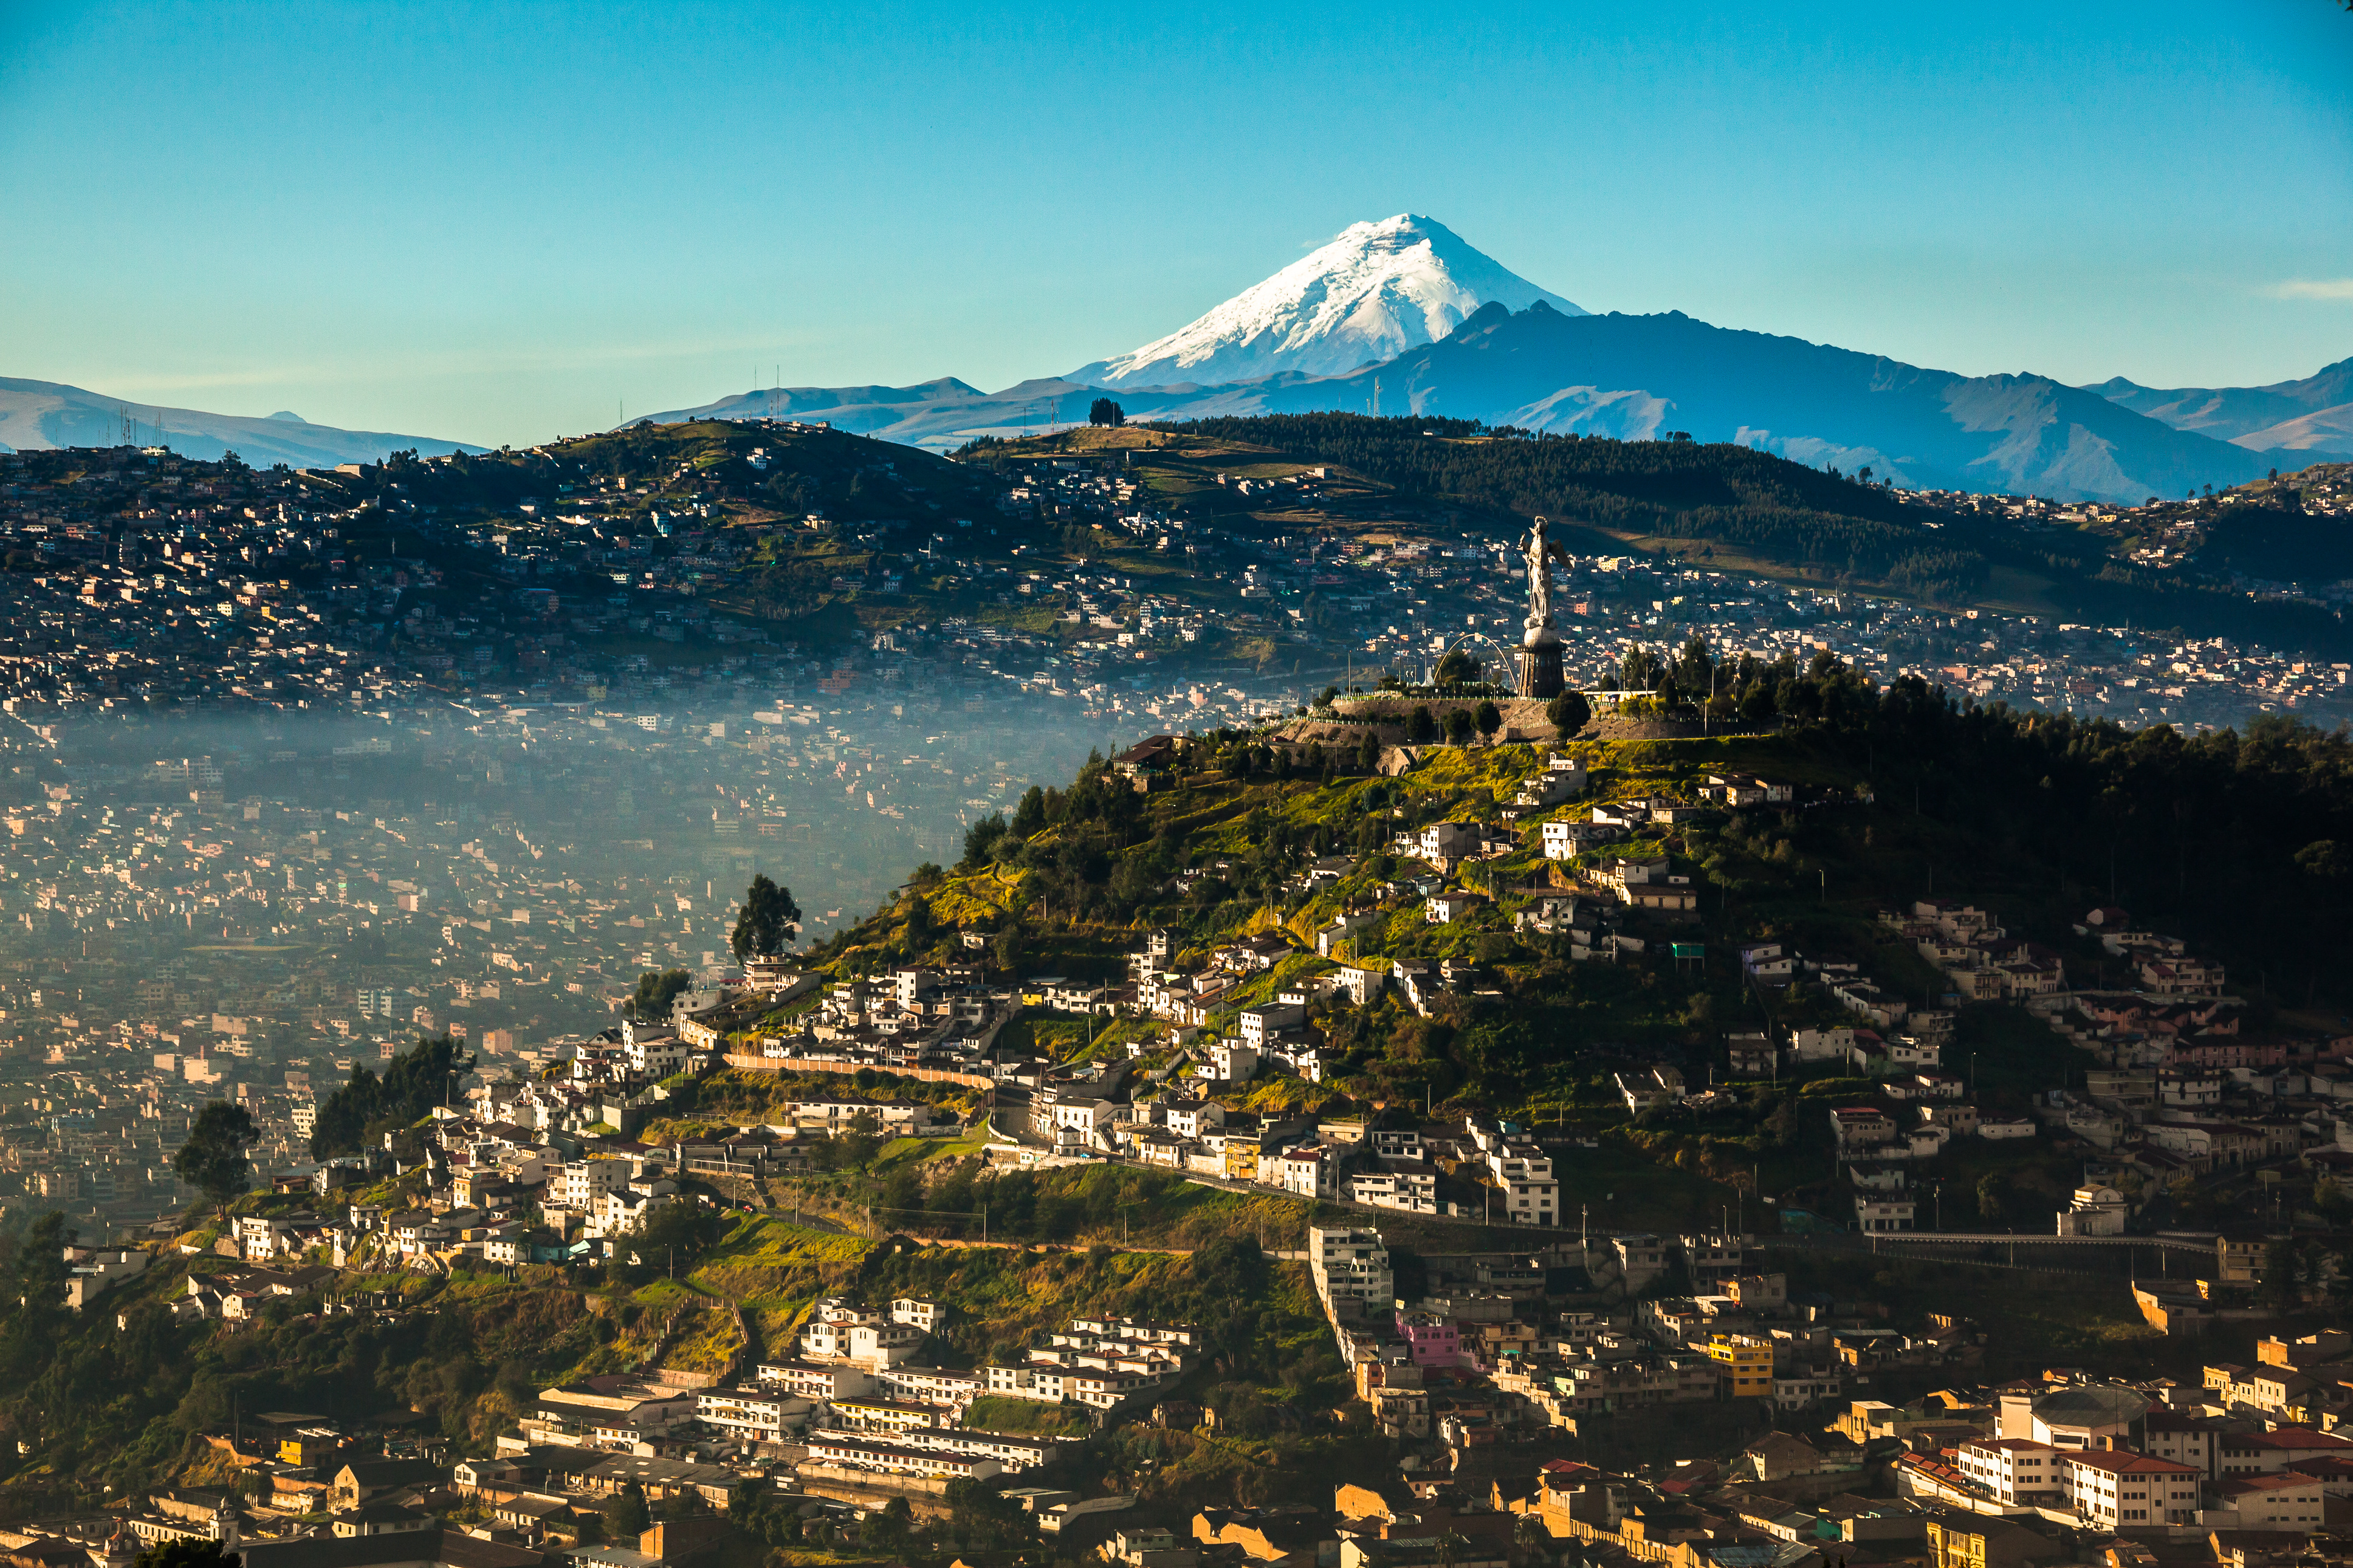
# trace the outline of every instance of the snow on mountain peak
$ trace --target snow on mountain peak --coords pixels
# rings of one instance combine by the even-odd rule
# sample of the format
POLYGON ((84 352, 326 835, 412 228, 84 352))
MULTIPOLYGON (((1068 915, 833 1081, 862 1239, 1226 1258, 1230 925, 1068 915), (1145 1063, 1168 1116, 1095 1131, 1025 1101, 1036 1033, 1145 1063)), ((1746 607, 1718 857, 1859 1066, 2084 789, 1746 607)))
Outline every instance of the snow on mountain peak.
POLYGON ((1495 300, 1517 311, 1540 300, 1566 315, 1587 315, 1579 307, 1516 276, 1433 219, 1405 213, 1384 220, 1353 225, 1326 245, 1209 311, 1181 330, 1128 353, 1071 372, 1069 380, 1104 386, 1234 382, 1289 372, 1335 375, 1442 338, 1482 304, 1495 300))

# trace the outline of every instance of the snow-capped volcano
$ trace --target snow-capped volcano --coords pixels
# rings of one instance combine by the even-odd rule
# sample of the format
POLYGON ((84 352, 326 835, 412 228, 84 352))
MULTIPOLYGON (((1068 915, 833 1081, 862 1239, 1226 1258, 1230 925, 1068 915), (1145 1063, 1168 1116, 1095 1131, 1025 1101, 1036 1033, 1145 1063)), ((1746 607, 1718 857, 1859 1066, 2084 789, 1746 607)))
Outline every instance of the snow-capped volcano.
POLYGON ((1326 245, 1169 335, 1121 356, 1081 368, 1066 379, 1103 386, 1240 382, 1287 372, 1336 375, 1442 338, 1482 304, 1497 300, 1515 312, 1540 300, 1567 316, 1589 313, 1515 275, 1431 218, 1407 214, 1352 226, 1326 245))

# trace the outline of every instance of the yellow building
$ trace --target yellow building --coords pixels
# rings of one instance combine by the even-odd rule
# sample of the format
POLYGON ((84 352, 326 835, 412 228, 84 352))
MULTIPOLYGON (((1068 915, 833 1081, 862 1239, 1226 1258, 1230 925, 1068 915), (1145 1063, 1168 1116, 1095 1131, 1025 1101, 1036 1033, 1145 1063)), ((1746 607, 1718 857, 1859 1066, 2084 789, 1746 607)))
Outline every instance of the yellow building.
POLYGON ((1932 1568, 2028 1568, 2028 1564, 2050 1561, 2063 1554, 2055 1544, 2012 1521, 1978 1515, 1964 1515, 1931 1511, 1926 1522, 1927 1558, 1932 1568))
POLYGON ((1774 1393, 1772 1344, 1769 1341, 1747 1335, 1716 1335, 1710 1340, 1706 1353, 1723 1366, 1723 1379, 1731 1398, 1771 1398, 1774 1393))
POLYGON ((899 1432, 952 1425, 952 1418, 944 1407, 923 1403, 855 1398, 831 1400, 833 1410, 851 1426, 864 1430, 899 1432))
POLYGON ((277 1449, 280 1462, 307 1468, 315 1468, 340 1451, 343 1441, 341 1436, 331 1427, 314 1426, 297 1429, 290 1435, 281 1436, 277 1449))

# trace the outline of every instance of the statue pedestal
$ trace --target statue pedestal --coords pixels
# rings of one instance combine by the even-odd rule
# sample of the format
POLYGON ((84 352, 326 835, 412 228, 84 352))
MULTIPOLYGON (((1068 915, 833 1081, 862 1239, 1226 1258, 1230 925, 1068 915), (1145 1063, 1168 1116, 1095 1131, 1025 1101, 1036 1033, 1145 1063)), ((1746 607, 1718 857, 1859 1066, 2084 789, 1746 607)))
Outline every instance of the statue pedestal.
POLYGON ((1546 700, 1561 693, 1565 686, 1562 646, 1555 630, 1548 625, 1529 627, 1518 654, 1518 695, 1524 699, 1546 700))

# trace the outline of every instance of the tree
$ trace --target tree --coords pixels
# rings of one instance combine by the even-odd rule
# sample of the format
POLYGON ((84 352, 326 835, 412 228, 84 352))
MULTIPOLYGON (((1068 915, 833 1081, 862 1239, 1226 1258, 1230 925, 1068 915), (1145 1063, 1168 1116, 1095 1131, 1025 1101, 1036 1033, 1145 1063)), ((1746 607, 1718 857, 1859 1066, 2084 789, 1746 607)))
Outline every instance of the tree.
POLYGON ((934 940, 936 930, 928 902, 920 891, 910 889, 905 898, 905 944, 910 955, 919 953, 930 947, 934 940))
POLYGON ((871 1552, 894 1557, 903 1552, 911 1535, 912 1506, 905 1498, 893 1498, 883 1509, 868 1513, 861 1528, 860 1546, 871 1552))
POLYGON ((976 820, 965 830, 961 868, 971 869, 985 865, 991 858, 996 844, 1008 830, 1007 820, 1002 813, 994 813, 976 820))
POLYGON ((1638 645, 1628 647, 1621 658, 1619 678, 1621 689, 1628 691, 1649 691, 1663 683, 1667 673, 1666 662, 1656 651, 1638 645))
POLYGON ((2321 839, 2309 844, 2295 853, 2293 858, 2297 867, 2307 875, 2326 880, 2341 879, 2353 873, 2353 854, 2334 839, 2321 839))
POLYGON ((772 957, 781 952, 787 940, 798 930, 802 912, 787 889, 775 882, 765 874, 756 874, 746 892, 730 943, 739 963, 754 957, 772 957))
POLYGON ((2267 1304, 2281 1310, 2292 1308, 2300 1299, 2306 1274, 2305 1260, 2292 1238, 2282 1237, 2271 1243, 2267 1250, 2258 1287, 2258 1297, 2267 1304))
POLYGON ((1038 1537, 1035 1517, 987 1481, 961 1478, 948 1482, 944 1497, 950 1509, 947 1531, 968 1551, 1002 1551, 1037 1544, 1038 1537))
POLYGON ((676 998, 689 988, 691 977, 685 969, 672 969, 666 971, 648 971, 640 973, 635 989, 626 1006, 630 1016, 640 1020, 658 1021, 667 1017, 676 998))
POLYGON ((630 1246, 643 1268, 659 1272, 676 1271, 682 1274, 691 1270, 717 1238, 722 1226, 720 1216, 691 1198, 681 1197, 664 1201, 649 1201, 630 1236, 630 1246))
POLYGON ((1453 686, 1477 680, 1483 666, 1465 650, 1458 647, 1448 651, 1441 658, 1435 671, 1436 682, 1441 686, 1453 686))
POLYGON ((1591 720, 1590 703, 1579 691, 1565 690, 1550 700, 1546 708, 1546 718, 1563 737, 1577 732, 1591 720))
POLYGON ((22 1334, 38 1343, 43 1355, 50 1349, 46 1330, 61 1327, 67 1314, 67 1285, 72 1275, 63 1254, 78 1241, 78 1232, 68 1225, 64 1214, 54 1210, 41 1215, 26 1230, 7 1270, 19 1312, 17 1326, 22 1334))
POLYGON ((1426 705, 1418 705, 1410 711, 1406 728, 1408 742, 1418 745, 1433 743, 1439 737, 1440 730, 1438 721, 1426 705))
POLYGON ((1451 743, 1458 746, 1467 744, 1474 728, 1474 722, 1471 710, 1457 706, 1449 711, 1444 725, 1447 737, 1451 743))
POLYGON ((241 1568, 241 1554, 225 1551, 220 1542, 207 1539, 179 1539, 159 1542, 141 1552, 134 1560, 133 1568, 241 1568))
POLYGON ((1495 703, 1483 699, 1477 706, 1473 714, 1473 721, 1480 734, 1491 742, 1503 723, 1502 716, 1495 703))
POLYGON ((881 1135, 881 1121, 876 1112, 861 1110, 851 1118, 847 1131, 840 1137, 841 1150, 847 1163, 860 1170, 866 1168, 881 1150, 885 1141, 881 1135))
POLYGON ((607 1540, 616 1544, 633 1542, 650 1526, 650 1517, 641 1489, 632 1482, 622 1489, 606 1498, 598 1507, 607 1540))
POLYGON ((885 1228, 897 1228, 904 1226, 910 1216, 920 1216, 925 1209, 925 1194, 921 1174, 913 1163, 901 1163, 886 1178, 877 1196, 877 1209, 884 1217, 885 1228))
POLYGON ((1094 399, 1090 407, 1089 422, 1092 426, 1118 427, 1124 426, 1124 410, 1118 403, 1107 397, 1094 399))
POLYGON ((1712 650, 1704 637, 1694 632, 1688 639, 1671 668, 1673 682, 1680 690, 1699 694, 1712 694, 1715 682, 1715 667, 1712 650))
POLYGON ((203 1192, 213 1203, 223 1206, 248 1188, 251 1167, 246 1151, 259 1139, 259 1131, 249 1112, 241 1106, 226 1101, 209 1101, 193 1121, 186 1139, 173 1158, 174 1169, 180 1178, 203 1192))
POLYGON ((1045 792, 1042 786, 1033 784, 1018 801, 1009 830, 1025 840, 1044 830, 1050 821, 1045 792))
POLYGON ((380 1079, 364 1067, 355 1068, 352 1077, 318 1109, 311 1142, 312 1158, 322 1160, 333 1154, 353 1152, 385 1129, 409 1125, 448 1100, 453 1079, 470 1065, 452 1038, 445 1036, 438 1039, 420 1038, 413 1047, 395 1057, 380 1079))

